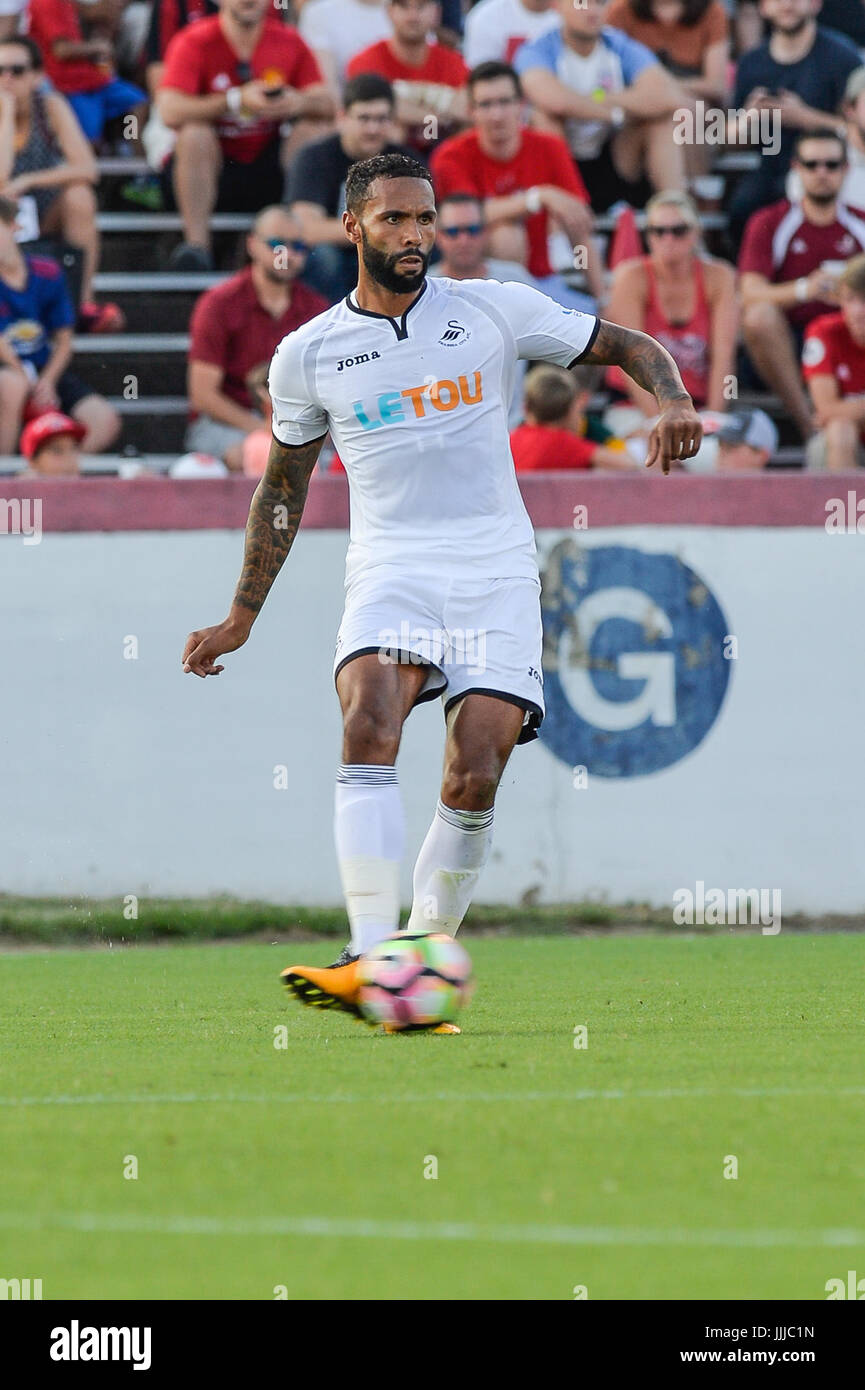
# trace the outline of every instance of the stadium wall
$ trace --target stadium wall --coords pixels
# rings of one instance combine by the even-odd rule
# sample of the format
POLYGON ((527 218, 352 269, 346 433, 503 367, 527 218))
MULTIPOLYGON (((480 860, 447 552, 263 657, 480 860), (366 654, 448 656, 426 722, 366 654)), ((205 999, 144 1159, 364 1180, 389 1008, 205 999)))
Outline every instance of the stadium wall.
MULTIPOLYGON (((544 581, 546 722, 539 741, 515 750, 498 800, 495 850, 479 894, 486 902, 562 902, 591 897, 671 906, 682 888, 780 890, 785 911, 856 912, 865 908, 861 719, 865 650, 860 634, 865 552, 857 527, 857 477, 607 478, 529 477, 522 488, 536 527, 544 581)), ((347 498, 344 478, 314 481, 303 530, 246 649, 227 659, 223 676, 203 682, 180 672, 185 634, 223 617, 236 579, 251 483, 98 480, 43 483, 5 479, 0 504, 0 602, 3 664, 1 736, 6 827, 0 842, 0 893, 56 895, 205 895, 216 892, 314 905, 340 900, 331 833, 333 771, 339 759, 340 725, 330 670, 341 605, 347 498), (41 534, 20 535, 35 518, 41 502, 41 534)), ((441 707, 431 702, 408 721, 399 764, 412 856, 423 838, 437 795, 442 743, 441 707)))

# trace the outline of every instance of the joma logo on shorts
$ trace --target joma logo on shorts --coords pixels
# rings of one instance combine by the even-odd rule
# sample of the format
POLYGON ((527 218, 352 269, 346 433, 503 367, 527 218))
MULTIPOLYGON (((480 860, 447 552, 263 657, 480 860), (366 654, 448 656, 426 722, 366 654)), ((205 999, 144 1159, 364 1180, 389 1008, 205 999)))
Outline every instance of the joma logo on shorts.
POLYGON ((381 354, 377 351, 367 354, 362 354, 344 359, 339 360, 336 371, 340 372, 345 368, 349 368, 356 365, 362 364, 379 359, 381 354))
POLYGON ((425 418, 427 401, 439 412, 449 412, 461 404, 476 405, 483 399, 481 372, 475 371, 470 384, 468 376, 460 375, 456 381, 445 379, 402 390, 382 393, 376 399, 374 406, 368 406, 362 401, 353 401, 353 410, 363 429, 372 430, 377 429, 388 423, 405 419, 409 400, 414 410, 414 418, 425 418))

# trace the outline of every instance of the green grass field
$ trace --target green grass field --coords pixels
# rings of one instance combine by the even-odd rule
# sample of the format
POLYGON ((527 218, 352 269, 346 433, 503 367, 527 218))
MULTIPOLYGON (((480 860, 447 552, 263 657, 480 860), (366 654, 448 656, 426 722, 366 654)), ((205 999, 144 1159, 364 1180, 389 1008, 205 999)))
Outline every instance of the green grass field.
POLYGON ((865 1041, 861 936, 846 934, 470 937, 479 986, 461 1037, 384 1037, 341 1016, 302 1009, 282 996, 277 972, 297 958, 324 965, 334 946, 200 945, 104 950, 9 951, 0 962, 0 1277, 42 1278, 44 1298, 272 1299, 281 1285, 291 1299, 440 1298, 571 1299, 580 1284, 592 1299, 824 1299, 826 1280, 865 1269, 865 1041), (588 1027, 588 1047, 574 1048, 574 1025, 588 1027), (123 1177, 128 1155, 137 1158, 138 1179, 123 1177), (738 1178, 724 1179, 728 1155, 738 1159, 738 1178), (287 1048, 273 1046, 279 1025, 287 1027, 287 1048))

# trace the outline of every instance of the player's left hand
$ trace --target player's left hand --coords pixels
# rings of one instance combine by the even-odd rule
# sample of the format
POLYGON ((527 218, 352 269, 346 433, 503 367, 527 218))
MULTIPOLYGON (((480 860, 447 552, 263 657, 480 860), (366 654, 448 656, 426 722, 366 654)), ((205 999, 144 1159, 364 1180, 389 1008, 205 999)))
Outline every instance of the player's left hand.
POLYGON ((669 474, 671 463, 694 457, 702 443, 703 429, 700 417, 690 400, 676 400, 666 407, 659 416, 650 434, 646 468, 660 462, 664 474, 669 474))

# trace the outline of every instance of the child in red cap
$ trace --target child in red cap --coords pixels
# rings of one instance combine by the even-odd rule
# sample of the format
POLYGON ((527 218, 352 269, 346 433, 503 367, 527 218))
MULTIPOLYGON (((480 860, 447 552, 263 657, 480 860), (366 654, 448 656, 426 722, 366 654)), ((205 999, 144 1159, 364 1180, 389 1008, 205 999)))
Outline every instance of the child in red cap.
POLYGON ((80 473, 80 444, 86 433, 85 427, 70 417, 57 411, 51 411, 38 416, 27 424, 21 434, 20 448, 29 465, 24 475, 53 478, 64 477, 78 477, 80 473))

